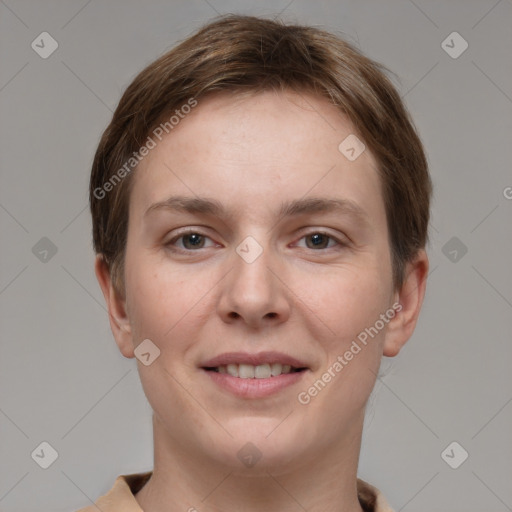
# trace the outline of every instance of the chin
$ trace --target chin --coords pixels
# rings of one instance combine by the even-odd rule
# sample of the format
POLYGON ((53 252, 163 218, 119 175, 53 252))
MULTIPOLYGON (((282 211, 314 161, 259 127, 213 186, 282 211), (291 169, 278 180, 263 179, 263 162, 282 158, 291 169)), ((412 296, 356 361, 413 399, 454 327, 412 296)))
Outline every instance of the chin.
MULTIPOLYGON (((223 424, 232 437, 218 433, 223 437, 214 444, 217 452, 214 457, 238 470, 242 470, 242 474, 257 473, 261 471, 274 471, 289 465, 300 459, 303 454, 301 449, 312 445, 310 439, 306 438, 303 428, 299 429, 290 418, 286 418, 289 411, 280 418, 269 418, 247 417, 237 418, 223 424)), ((204 448, 211 449, 212 445, 204 448)))

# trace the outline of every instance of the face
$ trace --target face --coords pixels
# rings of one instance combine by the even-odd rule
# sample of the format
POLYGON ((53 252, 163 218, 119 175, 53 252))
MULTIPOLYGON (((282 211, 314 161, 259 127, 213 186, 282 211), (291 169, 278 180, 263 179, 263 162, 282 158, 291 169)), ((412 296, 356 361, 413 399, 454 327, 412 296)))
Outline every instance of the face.
POLYGON ((399 316, 398 295, 394 292, 385 209, 375 160, 367 149, 352 162, 337 148, 354 130, 347 118, 322 98, 306 94, 265 92, 241 99, 226 94, 207 97, 149 153, 136 171, 130 202, 125 268, 125 318, 114 334, 123 354, 130 358, 141 341, 151 339, 150 353, 158 348, 161 354, 148 366, 137 361, 142 384, 166 441, 188 452, 189 456, 240 467, 239 450, 250 441, 246 451, 263 454, 259 467, 278 467, 300 460, 302 464, 332 452, 363 426, 364 408, 373 386, 386 342, 399 316))

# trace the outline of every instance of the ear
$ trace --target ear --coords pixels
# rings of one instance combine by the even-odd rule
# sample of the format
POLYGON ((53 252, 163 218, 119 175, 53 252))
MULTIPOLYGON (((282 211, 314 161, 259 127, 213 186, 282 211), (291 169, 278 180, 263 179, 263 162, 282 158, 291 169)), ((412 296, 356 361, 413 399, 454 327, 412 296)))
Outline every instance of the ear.
POLYGON ((95 273, 105 299, 108 310, 110 325, 116 342, 121 352, 126 358, 134 358, 134 349, 132 341, 132 333, 130 321, 126 309, 126 302, 115 289, 112 283, 110 272, 102 254, 98 254, 95 260, 95 273))
POLYGON ((425 293, 429 265, 429 261, 425 250, 421 249, 413 260, 406 265, 405 274, 405 279, 401 289, 395 293, 395 302, 401 306, 401 309, 396 308, 396 314, 388 324, 383 347, 383 355, 390 357, 396 356, 411 336, 415 328, 419 316, 425 293))

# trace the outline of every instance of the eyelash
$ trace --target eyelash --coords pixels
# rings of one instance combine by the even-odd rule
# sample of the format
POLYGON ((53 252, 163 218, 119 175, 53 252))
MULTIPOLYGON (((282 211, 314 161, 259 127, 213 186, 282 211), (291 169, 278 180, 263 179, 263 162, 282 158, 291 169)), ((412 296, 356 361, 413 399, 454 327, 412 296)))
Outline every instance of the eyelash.
MULTIPOLYGON (((178 234, 169 241, 164 244, 170 250, 174 252, 188 253, 195 252, 199 252, 200 249, 205 249, 201 246, 199 249, 195 250, 173 247, 174 243, 180 239, 187 236, 187 235, 196 234, 206 238, 211 239, 208 236, 200 231, 192 229, 189 229, 178 234)), ((309 236, 317 234, 322 235, 326 237, 330 240, 333 240, 337 243, 338 249, 348 246, 348 243, 342 241, 330 234, 324 231, 318 230, 314 230, 303 235, 299 240, 301 240, 309 236)), ((327 250, 332 249, 336 250, 336 247, 330 247, 318 249, 310 249, 306 247, 306 248, 312 251, 319 252, 327 250)))

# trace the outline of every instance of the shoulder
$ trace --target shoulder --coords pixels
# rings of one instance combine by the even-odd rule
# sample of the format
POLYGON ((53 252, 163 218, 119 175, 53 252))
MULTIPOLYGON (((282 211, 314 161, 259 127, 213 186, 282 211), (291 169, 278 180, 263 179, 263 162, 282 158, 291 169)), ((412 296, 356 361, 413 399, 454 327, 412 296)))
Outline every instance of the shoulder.
POLYGON ((151 471, 148 472, 123 475, 117 477, 111 489, 104 495, 98 498, 95 503, 84 508, 79 509, 75 512, 98 512, 98 509, 104 512, 142 512, 134 495, 142 488, 152 475, 151 471))
POLYGON ((394 512, 383 495, 380 490, 363 480, 358 478, 357 481, 358 498, 365 512, 394 512))

